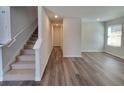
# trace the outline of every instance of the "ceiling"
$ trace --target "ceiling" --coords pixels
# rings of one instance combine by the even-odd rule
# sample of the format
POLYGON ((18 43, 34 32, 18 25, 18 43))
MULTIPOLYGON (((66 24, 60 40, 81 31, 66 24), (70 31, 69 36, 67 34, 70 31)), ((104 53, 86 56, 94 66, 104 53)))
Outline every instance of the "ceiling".
POLYGON ((49 17, 49 20, 50 18, 51 22, 56 23, 62 23, 63 21, 63 16, 62 18, 60 14, 59 16, 59 14, 52 11, 44 7, 44 8, 46 12, 49 17), (59 17, 55 18, 55 16, 56 15, 59 17))
POLYGON ((117 18, 124 16, 124 6, 45 6, 45 7, 48 11, 47 10, 49 17, 50 15, 50 18, 54 20, 54 17, 55 15, 59 15, 60 17, 60 21, 63 18, 67 17, 68 19, 68 17, 75 18, 81 18, 85 21, 97 21, 95 20, 99 18, 100 20, 98 21, 104 22, 102 21, 107 21, 117 18))

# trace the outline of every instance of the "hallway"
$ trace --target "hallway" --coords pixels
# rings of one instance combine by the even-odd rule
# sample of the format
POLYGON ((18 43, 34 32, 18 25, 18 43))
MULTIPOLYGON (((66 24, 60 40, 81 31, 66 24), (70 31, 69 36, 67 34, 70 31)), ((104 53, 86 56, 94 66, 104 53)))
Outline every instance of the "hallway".
POLYGON ((101 85, 124 85, 124 64, 124 60, 121 59, 105 53, 82 53, 82 58, 63 58, 62 55, 62 51, 60 47, 54 47, 47 66, 43 76, 42 80, 38 82, 32 81, 5 81, 0 83, 0 85, 17 85, 21 86, 26 85, 30 86, 33 85, 47 85, 51 86, 58 85, 74 85, 72 86, 81 85, 87 86, 96 85, 94 86, 101 85))

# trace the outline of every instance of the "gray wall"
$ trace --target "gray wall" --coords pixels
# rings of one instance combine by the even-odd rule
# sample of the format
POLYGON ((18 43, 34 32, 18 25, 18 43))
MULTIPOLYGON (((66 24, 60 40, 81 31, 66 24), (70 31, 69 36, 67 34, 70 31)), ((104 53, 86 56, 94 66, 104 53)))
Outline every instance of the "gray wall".
POLYGON ((82 21, 82 25, 81 36, 81 42, 82 48, 81 46, 82 52, 102 52, 103 51, 104 43, 104 25, 102 23, 98 22, 86 22, 82 21))
POLYGON ((16 36, 15 35, 19 32, 23 31, 20 35, 16 37, 16 41, 9 47, 7 46, 3 47, 3 53, 2 51, 3 59, 3 67, 5 73, 9 68, 9 65, 14 61, 16 56, 19 54, 20 50, 21 49, 22 49, 24 45, 31 35, 32 33, 36 28, 37 24, 37 19, 36 21, 37 16, 36 9, 33 7, 11 7, 11 32, 12 38, 16 36))
POLYGON ((124 17, 116 19, 106 22, 105 23, 105 52, 107 52, 114 55, 119 57, 124 58, 124 17), (117 47, 107 46, 107 27, 111 25, 116 25, 117 24, 122 24, 123 25, 122 30, 123 30, 122 33, 122 46, 121 47, 117 47))

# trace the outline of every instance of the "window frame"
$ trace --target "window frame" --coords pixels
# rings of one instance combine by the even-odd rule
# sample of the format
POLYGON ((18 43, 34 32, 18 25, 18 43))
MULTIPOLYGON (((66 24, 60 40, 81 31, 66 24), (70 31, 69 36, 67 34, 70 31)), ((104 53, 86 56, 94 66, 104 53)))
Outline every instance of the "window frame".
POLYGON ((122 38, 123 28, 123 24, 116 24, 114 25, 109 25, 107 28, 107 38, 106 41, 107 39, 106 45, 107 43, 107 46, 120 48, 121 46, 122 48, 122 38), (121 26, 121 42, 120 40, 121 45, 119 46, 112 45, 108 44, 108 39, 109 35, 108 37, 108 31, 109 27, 113 27, 114 26, 121 26))

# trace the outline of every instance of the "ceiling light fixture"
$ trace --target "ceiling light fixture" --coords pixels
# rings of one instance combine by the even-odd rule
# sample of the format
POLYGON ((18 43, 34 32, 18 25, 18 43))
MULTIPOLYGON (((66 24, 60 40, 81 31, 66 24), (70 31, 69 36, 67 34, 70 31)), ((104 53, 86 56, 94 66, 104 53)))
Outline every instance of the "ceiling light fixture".
POLYGON ((58 18, 57 14, 56 16, 55 14, 55 18, 58 18))
POLYGON ((95 19, 98 21, 100 21, 100 18, 95 19))

